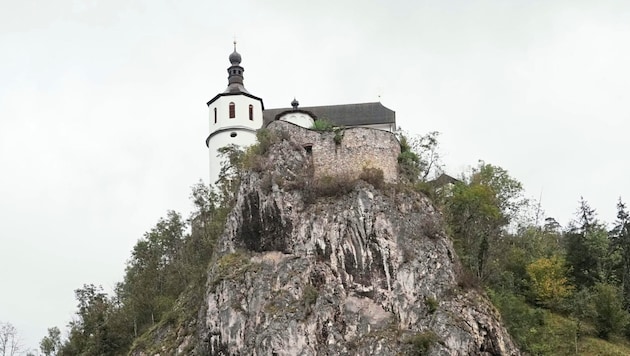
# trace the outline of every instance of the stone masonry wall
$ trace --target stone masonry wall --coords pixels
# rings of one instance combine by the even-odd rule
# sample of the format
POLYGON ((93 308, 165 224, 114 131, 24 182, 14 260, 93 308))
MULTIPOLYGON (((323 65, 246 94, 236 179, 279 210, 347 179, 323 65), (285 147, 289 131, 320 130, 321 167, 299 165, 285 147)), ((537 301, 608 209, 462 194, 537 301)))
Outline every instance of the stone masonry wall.
POLYGON ((321 179, 325 177, 358 179, 364 168, 377 168, 382 170, 384 175, 384 181, 388 183, 395 183, 398 179, 398 157, 400 153, 400 143, 392 132, 375 129, 358 127, 344 129, 338 133, 332 132, 321 132, 308 129, 283 121, 274 121, 266 127, 271 130, 281 132, 288 132, 292 139, 304 147, 311 146, 311 150, 315 179, 321 179), (343 135, 339 143, 335 142, 335 135, 343 135))

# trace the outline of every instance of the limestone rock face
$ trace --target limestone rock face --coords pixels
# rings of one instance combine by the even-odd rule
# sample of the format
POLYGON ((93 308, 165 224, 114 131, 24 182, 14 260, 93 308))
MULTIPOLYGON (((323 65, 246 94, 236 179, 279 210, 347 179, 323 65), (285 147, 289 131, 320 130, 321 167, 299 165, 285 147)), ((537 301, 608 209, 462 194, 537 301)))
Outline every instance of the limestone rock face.
POLYGON ((200 328, 200 352, 212 355, 398 355, 422 351, 437 355, 520 355, 498 318, 496 310, 478 291, 460 289, 457 280, 458 263, 449 238, 444 234, 439 213, 427 198, 414 192, 399 193, 375 190, 371 185, 360 182, 348 193, 338 197, 305 198, 308 189, 286 189, 292 176, 300 180, 299 172, 309 165, 308 156, 284 140, 271 148, 265 172, 249 174, 242 182, 235 207, 228 220, 216 261, 210 271, 204 316, 200 328))
POLYGON ((459 263, 449 238, 445 235, 440 214, 426 197, 412 191, 401 192, 393 188, 376 189, 370 184, 360 181, 338 195, 318 193, 308 175, 312 169, 309 155, 299 146, 284 139, 270 148, 257 172, 250 172, 243 178, 234 208, 230 214, 209 271, 204 304, 200 309, 194 338, 176 336, 177 346, 162 353, 207 355, 521 355, 502 325, 497 312, 481 292, 459 286, 459 263))

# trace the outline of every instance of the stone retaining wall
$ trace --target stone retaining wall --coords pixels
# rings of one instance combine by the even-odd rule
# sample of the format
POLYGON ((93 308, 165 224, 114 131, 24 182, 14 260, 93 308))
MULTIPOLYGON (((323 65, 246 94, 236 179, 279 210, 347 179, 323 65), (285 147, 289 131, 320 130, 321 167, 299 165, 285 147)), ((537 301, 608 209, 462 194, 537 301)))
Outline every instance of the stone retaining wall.
POLYGON ((388 183, 394 183, 398 181, 398 157, 400 153, 400 143, 393 133, 387 131, 360 127, 344 129, 337 132, 321 132, 308 129, 283 121, 274 121, 266 127, 271 130, 281 132, 288 132, 292 140, 296 141, 306 149, 312 156, 315 179, 320 179, 324 177, 357 179, 365 168, 377 168, 383 171, 384 181, 388 183))

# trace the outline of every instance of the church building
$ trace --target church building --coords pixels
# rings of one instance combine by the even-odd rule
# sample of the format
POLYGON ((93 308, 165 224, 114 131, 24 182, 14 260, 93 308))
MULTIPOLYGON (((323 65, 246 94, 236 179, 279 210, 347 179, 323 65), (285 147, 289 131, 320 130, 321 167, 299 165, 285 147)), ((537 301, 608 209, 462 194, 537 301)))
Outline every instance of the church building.
POLYGON ((234 43, 234 50, 229 59, 231 65, 228 69, 228 85, 226 89, 207 102, 209 110, 209 134, 206 141, 210 156, 210 183, 215 184, 218 179, 221 161, 218 152, 219 148, 232 144, 247 146, 256 143, 256 131, 274 121, 281 120, 309 129, 317 119, 324 119, 330 121, 334 126, 347 128, 358 127, 363 127, 393 132, 396 128, 395 112, 383 106, 380 102, 306 107, 299 107, 299 103, 295 98, 291 103, 291 107, 283 108, 265 109, 261 98, 251 94, 246 90, 243 81, 244 68, 240 65, 243 57, 236 51, 236 43, 234 43))

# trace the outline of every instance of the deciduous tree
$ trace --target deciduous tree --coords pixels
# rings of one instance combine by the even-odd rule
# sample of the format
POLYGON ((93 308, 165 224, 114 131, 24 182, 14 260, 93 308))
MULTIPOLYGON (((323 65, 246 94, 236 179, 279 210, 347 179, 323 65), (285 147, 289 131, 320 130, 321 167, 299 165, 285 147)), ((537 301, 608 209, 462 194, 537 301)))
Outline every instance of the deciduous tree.
POLYGON ((482 280, 486 280, 492 273, 497 257, 506 228, 519 209, 526 200, 522 197, 522 188, 521 183, 511 178, 505 169, 480 162, 479 166, 473 170, 470 176, 464 178, 464 182, 457 184, 453 187, 451 197, 446 201, 447 220, 463 262, 482 280))
POLYGON ((178 213, 169 210, 166 218, 161 218, 155 226, 133 248, 132 255, 126 270, 125 281, 121 287, 122 299, 133 317, 136 334, 142 331, 159 320, 164 313, 169 310, 178 296, 183 290, 189 281, 190 276, 185 273, 185 269, 180 268, 181 256, 181 250, 184 243, 186 224, 178 213))
POLYGON ((401 153, 398 159, 403 175, 412 183, 418 181, 424 182, 428 179, 436 177, 442 172, 442 165, 439 150, 439 145, 438 140, 439 132, 435 131, 422 135, 413 135, 400 129, 397 133, 401 146, 401 153))
POLYGON ((120 325, 114 322, 121 315, 120 311, 104 292, 102 287, 91 284, 87 284, 75 291, 75 295, 78 302, 76 317, 69 325, 70 331, 68 339, 62 346, 58 355, 70 356, 75 355, 117 355, 124 354, 128 345, 131 341, 131 329, 129 325, 120 325))
POLYGON ((11 356, 18 355, 22 350, 22 345, 16 328, 10 323, 6 323, 0 322, 0 356, 11 356))
POLYGON ((563 260, 559 255, 555 255, 549 258, 540 258, 533 262, 527 266, 527 271, 530 281, 530 286, 538 301, 547 307, 554 308, 558 306, 562 300, 566 298, 570 295, 573 288, 569 283, 566 273, 566 268, 563 260))
POLYGON ((48 328, 48 335, 43 338, 40 342, 40 350, 44 355, 49 356, 56 355, 56 352, 60 350, 62 344, 60 335, 61 335, 60 329, 56 327, 48 328))
POLYGON ((623 309, 621 300, 618 289, 613 285, 602 283, 598 283, 594 288, 592 300, 595 314, 593 321, 599 337, 607 339, 611 333, 621 330, 628 318, 627 312, 623 309))

